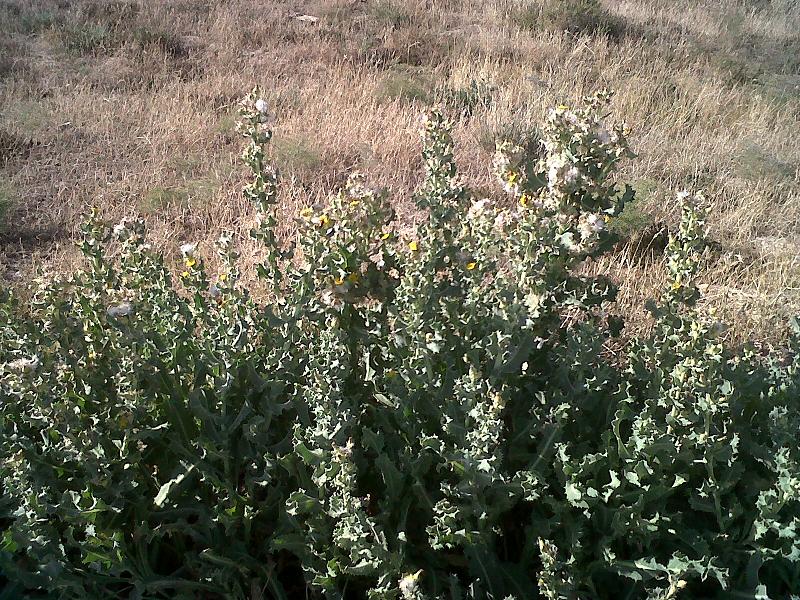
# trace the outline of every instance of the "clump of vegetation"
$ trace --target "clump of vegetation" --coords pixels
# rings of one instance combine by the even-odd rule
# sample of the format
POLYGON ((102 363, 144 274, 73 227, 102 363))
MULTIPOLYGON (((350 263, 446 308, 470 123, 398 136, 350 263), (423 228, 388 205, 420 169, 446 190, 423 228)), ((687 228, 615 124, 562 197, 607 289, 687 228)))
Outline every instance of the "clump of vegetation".
POLYGON ((322 161, 319 151, 307 140, 300 137, 296 137, 276 141, 275 146, 275 151, 276 159, 292 171, 310 175, 318 169, 322 161))
POLYGON ((512 17, 516 24, 524 28, 535 29, 545 29, 553 31, 566 31, 573 34, 579 34, 586 33, 607 35, 611 37, 619 37, 623 32, 624 28, 621 20, 609 11, 597 0, 533 0, 514 11, 512 17))
POLYGON ((66 277, 42 277, 25 303, 4 290, 0 307, 0 529, 0 567, 17 585, 67 598, 251 598, 487 599, 789 597, 800 592, 800 339, 773 355, 725 347, 716 323, 698 310, 695 278, 704 250, 704 199, 683 194, 679 228, 668 244, 669 285, 650 307, 656 325, 650 337, 629 339, 624 358, 605 352, 624 324, 613 313, 616 287, 607 279, 579 274, 582 263, 607 251, 614 239, 607 228, 634 193, 614 177, 616 165, 631 154, 622 130, 604 125, 606 94, 589 98, 584 109, 554 108, 542 129, 544 154, 533 157, 511 142, 498 145, 492 171, 515 205, 509 209, 472 195, 459 178, 448 120, 435 110, 422 123, 425 175, 415 200, 428 217, 412 233, 398 233, 386 195, 357 175, 327 205, 302 208, 296 245, 281 246, 276 236, 278 175, 268 159, 267 105, 257 89, 243 104, 244 160, 254 174, 244 193, 261 216, 251 236, 265 244, 266 256, 258 271, 271 296, 259 302, 244 288, 230 234, 216 244, 223 268, 212 273, 196 243, 181 244, 182 266, 174 278, 164 250, 149 247, 142 224, 125 220, 109 230, 94 214, 82 230, 86 268, 66 277), (119 259, 111 259, 110 242, 122 246, 119 259))
POLYGON ((522 148, 530 156, 540 156, 542 152, 542 132, 538 125, 522 114, 517 114, 507 121, 497 124, 486 124, 480 130, 477 139, 482 149, 491 154, 495 151, 498 143, 509 142, 522 148))
POLYGON ((145 49, 153 47, 158 49, 167 56, 176 57, 184 54, 184 49, 180 39, 175 33, 161 29, 154 29, 147 27, 138 27, 131 33, 131 39, 141 49, 145 49))
POLYGON ((64 47, 69 51, 79 55, 90 54, 98 54, 106 51, 116 44, 116 42, 113 31, 107 25, 92 23, 76 23, 78 24, 65 25, 58 30, 58 35, 64 47))
POLYGON ((370 13, 379 23, 396 29, 411 24, 411 17, 403 5, 387 0, 382 0, 370 5, 370 13))
POLYGON ((0 81, 24 73, 29 67, 25 49, 21 43, 0 36, 0 81))
POLYGON ((4 166, 11 159, 26 155, 29 150, 34 144, 34 140, 30 138, 25 138, 4 128, 0 128, 0 168, 4 166))
POLYGON ((217 182, 206 178, 186 179, 179 184, 168 186, 156 186, 149 189, 142 195, 139 205, 140 210, 147 214, 155 214, 165 210, 179 208, 184 209, 201 206, 208 202, 217 188, 217 182))
POLYGON ((654 224, 652 215, 648 214, 643 208, 654 196, 657 185, 653 180, 640 180, 632 184, 635 195, 631 202, 627 203, 623 209, 610 225, 609 229, 626 242, 642 234, 654 224))
POLYGON ((471 79, 466 85, 460 86, 443 85, 436 87, 434 95, 437 101, 452 111, 460 114, 465 117, 470 117, 476 110, 489 108, 493 100, 494 87, 487 82, 482 80, 471 79))
POLYGON ((4 1, 0 3, 0 29, 5 35, 17 32, 27 35, 37 33, 51 28, 61 23, 63 15, 52 7, 28 3, 4 1))
POLYGON ((3 177, 0 177, 0 233, 5 232, 8 228, 9 225, 7 216, 11 209, 12 209, 16 194, 12 184, 3 177))
POLYGON ((433 96, 433 88, 431 82, 424 72, 412 69, 397 69, 388 73, 381 81, 376 90, 378 100, 388 101, 417 102, 423 104, 429 104, 433 96))

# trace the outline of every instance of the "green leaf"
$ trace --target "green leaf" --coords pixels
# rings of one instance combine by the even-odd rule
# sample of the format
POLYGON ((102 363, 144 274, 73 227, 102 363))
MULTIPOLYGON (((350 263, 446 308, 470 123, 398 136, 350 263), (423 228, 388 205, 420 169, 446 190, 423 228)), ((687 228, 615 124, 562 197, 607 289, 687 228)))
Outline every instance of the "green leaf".
MULTIPOLYGON (((154 505, 160 508, 165 502, 175 486, 179 486, 192 472, 195 469, 196 465, 192 464, 181 473, 161 486, 154 499, 154 505)), ((181 464, 186 467, 185 463, 181 464)))

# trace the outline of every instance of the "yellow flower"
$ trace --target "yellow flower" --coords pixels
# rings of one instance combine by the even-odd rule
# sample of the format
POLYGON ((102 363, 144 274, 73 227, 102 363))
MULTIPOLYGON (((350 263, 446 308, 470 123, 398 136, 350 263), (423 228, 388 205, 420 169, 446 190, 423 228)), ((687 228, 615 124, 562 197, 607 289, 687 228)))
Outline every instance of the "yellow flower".
POLYGON ((477 266, 477 262, 473 262, 468 262, 466 265, 466 269, 472 271, 470 270, 474 270, 477 266))
POLYGON ((188 278, 190 275, 191 274, 187 271, 183 271, 181 274, 181 277, 184 278, 188 278))
POLYGON ((381 234, 381 240, 386 240, 391 236, 391 232, 385 232, 381 234))
POLYGON ((680 280, 676 280, 672 285, 671 288, 673 291, 677 291, 678 290, 682 287, 682 282, 681 284, 680 280))
POLYGON ((344 279, 340 277, 336 277, 335 279, 334 277, 334 284, 338 286, 343 284, 344 283, 344 279))
POLYGON ((361 203, 360 200, 353 200, 348 204, 352 207, 356 207, 357 206, 361 203))
POLYGON ((319 217, 319 224, 322 225, 328 225, 330 222, 330 218, 326 215, 324 214, 319 217))
POLYGON ((409 246, 410 250, 415 252, 419 250, 418 249, 419 247, 417 242, 415 241, 411 241, 409 244, 409 246))
POLYGON ((557 110, 564 111, 568 110, 568 106, 564 105, 558 105, 557 108, 557 110))
POLYGON ((190 268, 195 266, 197 263, 195 258, 193 257, 188 257, 185 262, 186 266, 190 268))
POLYGON ((227 274, 223 273, 224 274, 220 274, 219 279, 220 282, 223 282, 227 280, 228 276, 227 274))
POLYGON ((528 206, 529 199, 527 195, 523 194, 520 198, 518 203, 522 206, 527 208, 528 206))
POLYGON ((359 275, 356 273, 352 273, 347 276, 347 280, 352 283, 357 283, 359 280, 359 275))
POLYGON ((511 184, 515 183, 518 177, 518 174, 512 171, 508 171, 506 175, 506 179, 509 184, 511 184))
POLYGON ((608 223, 610 220, 611 219, 609 215, 604 215, 603 218, 606 223, 608 223))
POLYGON ((308 219, 309 218, 313 215, 313 209, 309 207, 307 207, 302 209, 299 213, 301 217, 308 219))

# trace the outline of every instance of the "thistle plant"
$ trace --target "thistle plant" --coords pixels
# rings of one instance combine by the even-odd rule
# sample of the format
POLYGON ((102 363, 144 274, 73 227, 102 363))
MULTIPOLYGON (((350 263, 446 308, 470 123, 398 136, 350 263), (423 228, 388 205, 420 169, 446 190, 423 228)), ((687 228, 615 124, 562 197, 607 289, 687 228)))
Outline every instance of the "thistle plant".
POLYGON ((293 240, 277 237, 279 180, 268 149, 273 135, 263 92, 257 88, 242 101, 240 130, 252 179, 243 190, 256 212, 252 236, 263 244, 265 260, 258 270, 266 295, 249 294, 232 233, 223 233, 216 245, 222 267, 211 273, 196 243, 182 243, 177 266, 148 246, 144 224, 129 220, 109 228, 93 212, 83 230, 84 268, 68 276, 42 276, 24 302, 5 290, 0 303, 0 572, 9 581, 3 595, 44 594, 62 598, 297 598, 415 600, 794 597, 800 594, 800 336, 772 356, 727 346, 703 308, 696 280, 703 259, 705 200, 680 194, 681 217, 664 261, 671 282, 650 307, 656 325, 647 337, 627 336, 623 356, 609 356, 604 348, 619 332, 613 281, 583 274, 582 262, 612 250, 613 237, 607 226, 634 194, 615 174, 619 162, 632 157, 623 128, 606 124, 607 92, 549 113, 537 157, 507 143, 499 143, 492 167, 509 200, 498 203, 474 195, 461 179, 454 159, 453 124, 442 111, 433 111, 422 121, 423 180, 414 198, 427 217, 414 231, 399 233, 388 195, 358 172, 324 204, 299 208, 293 240))

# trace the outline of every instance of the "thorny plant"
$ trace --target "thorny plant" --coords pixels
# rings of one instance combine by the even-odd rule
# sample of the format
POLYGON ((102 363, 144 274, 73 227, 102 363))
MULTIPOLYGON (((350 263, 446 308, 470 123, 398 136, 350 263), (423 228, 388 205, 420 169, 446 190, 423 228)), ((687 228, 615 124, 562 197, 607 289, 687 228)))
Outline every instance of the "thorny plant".
POLYGON ((703 249, 704 200, 681 195, 682 221, 668 248, 669 287, 651 309, 657 324, 651 337, 627 341, 627 358, 610 360, 604 350, 623 324, 613 311, 616 287, 606 279, 579 275, 581 262, 610 250, 608 225, 633 193, 613 176, 619 161, 631 156, 623 129, 605 126, 606 93, 587 99, 583 109, 554 108, 544 125, 541 158, 501 143, 493 164, 499 182, 513 199, 512 209, 473 196, 458 177, 448 119, 433 110, 421 126, 425 177, 415 199, 429 217, 411 235, 397 233, 387 196, 357 175, 326 205, 301 209, 296 243, 281 247, 275 233, 278 174, 269 161, 270 130, 266 102, 257 89, 242 103, 242 132, 253 180, 243 189, 260 216, 252 235, 267 248, 259 273, 270 289, 268 299, 252 298, 240 279, 230 234, 219 239, 223 271, 210 274, 195 243, 184 244, 177 282, 161 252, 149 248, 140 222, 123 222, 109 230, 93 214, 82 231, 86 268, 66 278, 42 277, 27 304, 5 291, 0 306, 0 480, 2 484, 0 564, 11 594, 31 590, 56 598, 214 598, 527 599, 756 597, 780 599, 800 594, 800 383, 798 345, 765 357, 745 348, 725 348, 714 323, 698 309, 695 277, 703 249), (121 259, 111 261, 106 247, 113 237, 122 247, 121 259))

